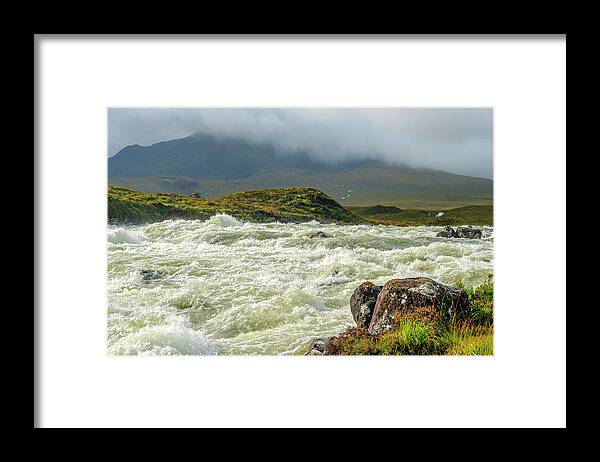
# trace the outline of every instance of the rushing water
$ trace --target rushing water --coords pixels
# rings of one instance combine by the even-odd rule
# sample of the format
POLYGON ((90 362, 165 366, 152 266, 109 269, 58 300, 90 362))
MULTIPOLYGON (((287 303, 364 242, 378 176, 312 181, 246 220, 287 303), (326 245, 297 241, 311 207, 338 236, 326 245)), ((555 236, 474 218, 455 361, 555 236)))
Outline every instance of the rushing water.
POLYGON ((166 221, 144 226, 108 227, 108 354, 192 355, 203 354, 294 354, 303 350, 312 338, 333 335, 354 324, 349 307, 349 299, 354 289, 367 279, 379 285, 394 277, 428 276, 449 285, 461 281, 467 286, 479 285, 493 270, 493 229, 484 227, 484 239, 451 239, 434 237, 439 227, 417 227, 322 225, 315 222, 303 224, 260 224, 242 223, 227 215, 218 215, 207 221, 166 221), (318 230, 328 234, 331 238, 310 238, 318 230))

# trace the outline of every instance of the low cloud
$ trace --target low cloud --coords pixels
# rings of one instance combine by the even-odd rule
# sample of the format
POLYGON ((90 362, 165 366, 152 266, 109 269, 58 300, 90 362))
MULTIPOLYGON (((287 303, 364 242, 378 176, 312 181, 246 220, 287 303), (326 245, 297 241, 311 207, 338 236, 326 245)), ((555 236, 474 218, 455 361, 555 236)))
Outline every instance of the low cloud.
POLYGON ((380 159, 390 164, 407 164, 414 167, 432 168, 472 176, 492 177, 493 127, 493 113, 491 108, 469 108, 463 109, 443 108, 363 109, 300 109, 266 108, 256 109, 210 108, 202 109, 180 108, 165 109, 151 108, 110 108, 108 114, 108 155, 112 156, 125 146, 133 144, 148 145, 158 142, 183 137, 198 132, 222 136, 240 137, 255 142, 268 142, 276 145, 284 152, 305 151, 315 158, 331 162, 349 159, 372 158, 380 159))

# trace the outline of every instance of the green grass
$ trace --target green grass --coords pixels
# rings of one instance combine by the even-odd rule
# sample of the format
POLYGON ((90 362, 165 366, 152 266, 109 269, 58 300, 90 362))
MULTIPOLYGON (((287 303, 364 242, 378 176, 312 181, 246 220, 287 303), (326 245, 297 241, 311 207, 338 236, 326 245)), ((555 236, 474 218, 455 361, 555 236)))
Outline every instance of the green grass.
POLYGON ((448 330, 441 339, 441 343, 447 345, 446 354, 451 355, 493 355, 493 327, 486 325, 466 323, 453 326, 453 328, 448 330))
POLYGON ((217 214, 227 214, 243 221, 258 222, 304 222, 315 220, 324 223, 358 224, 367 222, 362 218, 346 209, 321 191, 310 188, 291 188, 258 190, 235 193, 216 198, 201 198, 161 193, 153 194, 110 186, 108 190, 108 219, 110 223, 142 224, 171 219, 207 219, 217 214))
POLYGON ((493 355, 493 282, 491 278, 478 287, 466 289, 470 300, 470 310, 466 319, 448 318, 408 318, 396 320, 393 328, 382 335, 376 336, 369 335, 365 328, 351 328, 335 338, 328 346, 329 354, 354 355, 493 355))
POLYGON ((455 226, 468 225, 493 226, 493 205, 474 205, 443 210, 444 213, 441 217, 434 216, 442 210, 438 209, 402 209, 392 206, 375 205, 366 207, 346 206, 347 209, 361 216, 370 222, 377 224, 393 225, 400 226, 417 226, 421 225, 434 226, 455 226))
POLYGON ((493 279, 491 274, 484 283, 475 288, 465 288, 471 302, 470 307, 469 318, 471 321, 490 324, 493 323, 493 279))

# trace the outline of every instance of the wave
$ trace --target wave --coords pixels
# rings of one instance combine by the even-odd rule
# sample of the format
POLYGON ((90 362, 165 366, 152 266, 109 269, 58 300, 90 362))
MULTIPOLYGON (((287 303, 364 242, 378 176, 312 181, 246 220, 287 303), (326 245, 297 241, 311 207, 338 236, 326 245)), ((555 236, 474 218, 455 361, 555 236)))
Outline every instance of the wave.
POLYGON ((216 225, 222 227, 239 227, 244 225, 244 223, 229 215, 225 214, 218 214, 215 215, 205 222, 207 226, 208 225, 216 225))
POLYGON ((109 228, 108 231, 108 242, 114 244, 138 244, 143 242, 147 239, 142 230, 135 229, 131 229, 120 227, 109 228))
POLYGON ((108 348, 109 354, 118 355, 166 356, 177 355, 208 355, 217 353, 216 347, 209 342, 205 335, 198 331, 193 329, 181 320, 172 320, 167 324, 152 326, 146 326, 131 334, 118 340, 108 348))

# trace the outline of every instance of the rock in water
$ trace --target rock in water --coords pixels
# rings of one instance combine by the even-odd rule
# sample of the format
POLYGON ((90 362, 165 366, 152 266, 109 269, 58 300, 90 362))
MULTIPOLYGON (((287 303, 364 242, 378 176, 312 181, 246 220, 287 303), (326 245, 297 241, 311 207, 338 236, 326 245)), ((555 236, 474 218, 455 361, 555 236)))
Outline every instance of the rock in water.
POLYGON ((313 340, 310 345, 308 351, 305 355, 322 355, 324 354, 325 346, 327 342, 328 339, 325 339, 319 338, 314 340, 313 340))
POLYGON ((435 237, 444 237, 448 238, 452 237, 459 238, 466 238, 473 239, 482 237, 482 230, 478 228, 474 228, 470 226, 464 227, 458 227, 455 231, 451 226, 446 226, 443 231, 438 232, 435 237))
POLYGON ((470 226, 466 227, 458 227, 456 231, 456 237, 473 239, 482 237, 482 230, 477 228, 474 228, 470 226))
POLYGON ((446 226, 443 231, 438 232, 435 237, 447 237, 445 238, 457 237, 456 231, 451 227, 450 226, 446 226))
POLYGON ((368 330, 370 335, 379 335, 390 329, 397 320, 406 317, 423 316, 427 317, 443 315, 460 315, 468 309, 469 303, 467 293, 463 290, 441 284, 429 278, 407 278, 403 279, 392 279, 385 284, 379 294, 368 330))
POLYGON ((378 296, 383 286, 376 286, 371 282, 365 282, 356 288, 351 297, 350 302, 350 306, 353 317, 358 327, 363 327, 368 328, 371 320, 378 296))
POLYGON ((143 280, 146 281, 150 281, 160 279, 164 277, 165 277, 166 273, 165 272, 160 270, 146 269, 141 269, 140 272, 143 280))
POLYGON ((309 235, 309 238, 321 238, 319 239, 326 238, 331 238, 332 236, 328 234, 321 231, 319 231, 309 235))

